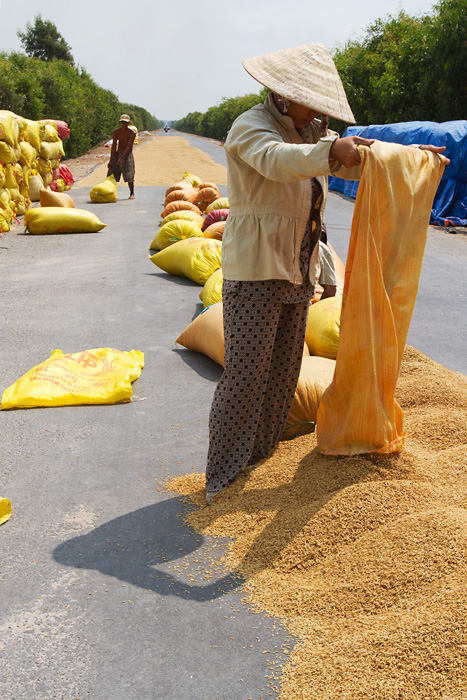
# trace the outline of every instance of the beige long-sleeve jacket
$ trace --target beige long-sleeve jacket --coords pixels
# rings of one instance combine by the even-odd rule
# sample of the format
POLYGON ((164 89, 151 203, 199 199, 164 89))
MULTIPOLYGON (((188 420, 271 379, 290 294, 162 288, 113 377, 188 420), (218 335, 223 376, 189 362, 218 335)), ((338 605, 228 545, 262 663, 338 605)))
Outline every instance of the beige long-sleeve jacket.
MULTIPOLYGON (((230 280, 251 281, 269 279, 286 279, 297 285, 303 282, 299 267, 299 253, 311 209, 311 178, 316 176, 323 190, 322 216, 327 196, 327 175, 337 171, 329 163, 329 151, 338 134, 330 131, 325 137, 320 138, 320 123, 317 119, 299 134, 291 118, 280 114, 270 93, 263 104, 257 105, 238 117, 232 126, 225 143, 228 171, 229 214, 223 236, 222 255, 223 278, 230 280)), ((318 259, 318 245, 311 255, 309 271, 310 279, 314 284, 318 259)), ((359 179, 359 168, 348 169, 341 167, 338 175, 347 179, 359 179)))

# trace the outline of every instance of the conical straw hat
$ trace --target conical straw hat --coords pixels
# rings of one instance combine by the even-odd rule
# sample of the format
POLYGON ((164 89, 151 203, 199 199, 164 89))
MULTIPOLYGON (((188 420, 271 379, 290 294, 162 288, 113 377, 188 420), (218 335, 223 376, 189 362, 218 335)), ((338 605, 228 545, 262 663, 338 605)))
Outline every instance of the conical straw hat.
POLYGON ((343 85, 328 49, 323 44, 311 44, 294 48, 276 51, 243 60, 243 65, 247 72, 255 79, 267 88, 292 101, 305 106, 322 114, 350 123, 356 123, 347 99, 343 85))

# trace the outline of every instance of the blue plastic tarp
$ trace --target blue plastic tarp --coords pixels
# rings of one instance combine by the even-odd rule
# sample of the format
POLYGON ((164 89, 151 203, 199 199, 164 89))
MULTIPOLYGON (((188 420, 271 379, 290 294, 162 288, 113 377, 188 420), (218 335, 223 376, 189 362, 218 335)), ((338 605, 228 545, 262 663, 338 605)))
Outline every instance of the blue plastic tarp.
MULTIPOLYGON (((467 226, 467 120, 459 120, 443 123, 420 121, 400 123, 386 125, 352 126, 345 131, 344 136, 357 135, 366 138, 398 143, 405 145, 416 144, 429 144, 447 147, 443 154, 452 161, 446 167, 435 196, 431 213, 430 223, 446 226, 453 225, 467 226)), ((358 190, 358 182, 348 181, 334 176, 329 178, 329 188, 355 198, 358 190)))

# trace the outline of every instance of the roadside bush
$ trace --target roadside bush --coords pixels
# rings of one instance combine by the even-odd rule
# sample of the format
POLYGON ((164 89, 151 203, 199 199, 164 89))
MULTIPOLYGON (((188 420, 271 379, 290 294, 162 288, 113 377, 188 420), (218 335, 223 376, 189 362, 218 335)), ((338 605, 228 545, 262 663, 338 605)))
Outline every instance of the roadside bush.
POLYGON ((335 53, 334 58, 358 124, 380 124, 419 120, 439 122, 464 119, 467 112, 467 84, 465 78, 467 67, 467 0, 441 0, 430 15, 411 17, 402 11, 395 17, 378 20, 368 28, 365 37, 360 41, 351 41, 335 53))
MULTIPOLYGON (((363 39, 350 41, 333 52, 333 57, 342 80, 357 123, 362 125, 393 123, 418 120, 440 122, 465 119, 467 110, 467 0, 440 0, 432 9, 431 14, 411 16, 401 10, 397 16, 377 20, 367 28, 363 39)), ((267 92, 265 88, 259 94, 227 99, 203 113, 194 112, 171 124, 177 130, 222 140, 236 117, 257 103, 264 101, 267 92)), ((330 128, 342 134, 348 125, 330 118, 330 128)))
POLYGON ((209 108, 206 113, 195 112, 189 114, 181 120, 172 123, 173 128, 180 131, 223 141, 233 122, 239 115, 265 99, 268 90, 264 89, 258 94, 250 94, 242 97, 230 98, 224 98, 219 105, 209 108))
POLYGON ((59 119, 67 122, 71 133, 66 143, 66 157, 76 157, 109 138, 112 132, 118 125, 118 117, 123 112, 128 113, 139 131, 158 129, 161 125, 159 120, 142 107, 121 103, 115 94, 98 86, 86 71, 65 61, 59 60, 45 61, 15 52, 8 54, 0 52, 0 109, 7 109, 31 120, 50 119, 59 119))

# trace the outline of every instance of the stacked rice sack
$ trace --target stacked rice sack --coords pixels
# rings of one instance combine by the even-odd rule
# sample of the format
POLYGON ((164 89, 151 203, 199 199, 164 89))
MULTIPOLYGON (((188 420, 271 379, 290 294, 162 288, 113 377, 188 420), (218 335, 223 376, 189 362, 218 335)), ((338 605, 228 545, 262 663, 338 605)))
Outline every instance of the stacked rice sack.
POLYGON ((102 181, 91 188, 90 193, 90 198, 93 203, 114 203, 117 201, 118 197, 117 183, 113 174, 108 176, 102 181))
POLYGON ((40 206, 29 209, 25 214, 24 219, 25 231, 31 234, 58 234, 81 233, 94 233, 102 230, 106 225, 94 213, 87 210, 75 208, 73 199, 66 193, 43 188, 40 192, 40 206))
POLYGON ((228 214, 229 203, 227 197, 222 197, 217 184, 204 182, 197 176, 187 172, 182 179, 166 190, 161 225, 150 245, 150 249, 160 251, 149 257, 153 263, 168 273, 185 276, 204 287, 199 296, 205 307, 221 300, 222 271, 221 264, 222 234, 228 214))
POLYGON ((21 144, 27 129, 27 121, 7 110, 0 110, 0 232, 9 231, 11 221, 15 216, 23 214, 29 205, 29 200, 27 186, 27 177, 30 163, 36 154, 34 149, 22 148, 21 144))
MULTIPOLYGON (((7 110, 0 110, 0 232, 9 231, 13 217, 24 215, 32 201, 39 201, 39 193, 42 188, 52 186, 54 179, 59 179, 59 167, 60 159, 64 154, 63 142, 58 132, 57 123, 61 125, 63 137, 69 136, 69 130, 65 122, 56 122, 52 120, 35 121, 24 118, 7 110)), ((70 188, 63 182, 63 189, 70 188)))
POLYGON ((39 121, 40 135, 39 164, 39 173, 41 176, 45 187, 49 187, 56 191, 63 191, 70 188, 69 186, 60 174, 60 160, 65 154, 63 146, 63 141, 59 133, 59 128, 56 121, 52 120, 43 120, 39 121))
MULTIPOLYGON (((184 178, 166 190, 161 225, 149 248, 159 251, 150 257, 151 261, 165 271, 175 275, 183 275, 203 286, 199 296, 203 303, 204 309, 187 327, 176 340, 178 344, 206 355, 222 366, 224 362, 224 350, 221 253, 222 247, 222 236, 228 214, 229 203, 227 198, 221 197, 218 187, 211 183, 203 183, 195 176, 185 172, 184 178)), ((314 299, 310 305, 300 377, 283 439, 288 439, 314 430, 320 398, 333 379, 339 339, 342 290, 338 296, 320 300, 314 299)), ((336 254, 335 259, 342 267, 341 277, 346 270, 336 254)))

